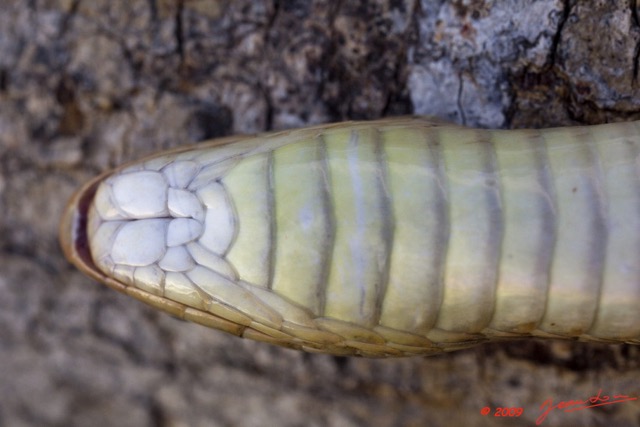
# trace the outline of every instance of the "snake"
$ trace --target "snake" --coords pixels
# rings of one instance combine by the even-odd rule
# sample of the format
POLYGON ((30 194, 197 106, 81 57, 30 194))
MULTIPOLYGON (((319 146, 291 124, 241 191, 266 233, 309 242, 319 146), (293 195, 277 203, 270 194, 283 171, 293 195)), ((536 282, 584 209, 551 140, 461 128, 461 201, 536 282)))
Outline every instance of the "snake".
POLYGON ((488 342, 536 337, 612 343, 640 344, 640 121, 546 129, 496 130, 474 129, 418 116, 312 126, 298 129, 217 139, 152 155, 101 174, 83 185, 70 200, 60 224, 60 242, 67 259, 84 273, 114 289, 179 318, 238 336, 300 350, 344 356, 389 357, 439 354, 488 342))

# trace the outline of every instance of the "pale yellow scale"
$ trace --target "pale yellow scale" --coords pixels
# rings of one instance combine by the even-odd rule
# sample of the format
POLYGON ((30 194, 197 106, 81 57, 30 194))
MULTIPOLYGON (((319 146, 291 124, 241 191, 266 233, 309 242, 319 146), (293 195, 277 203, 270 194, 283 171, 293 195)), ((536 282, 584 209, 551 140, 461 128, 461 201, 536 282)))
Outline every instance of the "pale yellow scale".
POLYGON ((326 167, 324 156, 324 145, 320 139, 316 138, 279 148, 274 154, 273 171, 275 229, 277 230, 277 243, 275 248, 272 288, 274 292, 284 295, 294 302, 318 314, 322 310, 323 292, 327 277, 327 265, 331 254, 329 250, 333 240, 332 229, 332 215, 328 201, 326 167))
POLYGON ((349 130, 331 131, 325 134, 327 164, 331 183, 333 212, 336 219, 336 233, 327 283, 324 315, 368 327, 375 326, 379 316, 379 304, 383 290, 386 286, 388 257, 390 249, 390 217, 383 186, 383 172, 379 163, 379 145, 374 130, 365 130, 358 133, 349 130))
POLYGON ((559 129, 546 131, 543 136, 555 189, 556 240, 549 278, 548 301, 545 314, 539 327, 542 331, 561 336, 566 335, 580 335, 588 331, 595 318, 602 278, 603 253, 606 243, 604 194, 601 185, 601 166, 596 160, 592 138, 584 130, 559 129))
POLYGON ((493 148, 485 133, 472 130, 462 129, 454 131, 446 130, 440 133, 439 141, 441 145, 443 161, 448 183, 450 234, 444 275, 447 285, 444 289, 444 295, 439 318, 436 325, 440 330, 458 332, 479 332, 490 323, 495 297, 495 287, 502 229, 502 215, 499 191, 499 181, 493 156, 493 148))
POLYGON ((552 248, 555 232, 553 216, 555 212, 554 197, 549 193, 554 190, 550 180, 550 172, 546 166, 544 143, 537 132, 523 133, 521 138, 516 138, 509 132, 495 132, 492 139, 496 152, 497 167, 500 172, 501 198, 504 220, 504 226, 501 253, 502 261, 498 273, 496 292, 495 309, 490 327, 495 330, 517 333, 526 333, 536 328, 545 311, 545 297, 547 292, 549 267, 553 253, 552 248))
POLYGON ((390 263, 389 278, 382 307, 380 323, 391 328, 416 331, 425 336, 434 326, 442 300, 443 264, 449 230, 447 211, 447 192, 446 183, 440 163, 436 139, 416 129, 405 129, 399 128, 382 133, 387 164, 387 187, 393 199, 392 214, 395 221, 393 247, 390 263), (421 283, 421 286, 411 286, 412 283, 421 283))
POLYGON ((640 142, 638 138, 639 127, 637 121, 616 127, 592 127, 589 139, 595 149, 600 160, 602 177, 601 190, 617 202, 608 204, 604 213, 608 230, 608 240, 602 243, 606 256, 598 307, 595 322, 590 331, 593 335, 605 338, 616 339, 621 328, 629 328, 629 335, 640 335, 640 287, 637 282, 640 275, 640 234, 633 230, 640 230, 640 162, 640 142))
POLYGON ((232 196, 237 218, 238 229, 236 238, 226 256, 227 260, 233 265, 240 274, 241 279, 258 286, 265 287, 269 285, 269 275, 271 259, 271 225, 269 181, 266 179, 270 168, 270 154, 259 154, 242 160, 224 177, 223 185, 232 196), (251 232, 242 231, 246 229, 251 232))

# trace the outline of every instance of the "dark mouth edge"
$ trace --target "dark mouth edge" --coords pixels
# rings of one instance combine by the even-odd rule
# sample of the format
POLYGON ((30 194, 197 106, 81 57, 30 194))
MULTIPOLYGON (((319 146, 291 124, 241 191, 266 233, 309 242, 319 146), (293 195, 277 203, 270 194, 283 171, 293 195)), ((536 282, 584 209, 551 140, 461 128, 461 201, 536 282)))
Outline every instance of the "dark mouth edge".
POLYGON ((103 275, 97 268, 93 260, 89 244, 87 230, 88 212, 98 187, 101 182, 104 178, 104 174, 92 180, 76 192, 70 201, 63 214, 60 225, 59 238, 60 244, 67 259, 74 265, 82 271, 97 280, 102 280, 103 275))
POLYGON ((78 202, 76 209, 76 217, 73 225, 74 229, 72 230, 74 250, 83 262, 88 265, 95 266, 91 253, 88 240, 87 228, 88 216, 88 211, 97 189, 99 183, 95 182, 90 187, 86 188, 78 202))

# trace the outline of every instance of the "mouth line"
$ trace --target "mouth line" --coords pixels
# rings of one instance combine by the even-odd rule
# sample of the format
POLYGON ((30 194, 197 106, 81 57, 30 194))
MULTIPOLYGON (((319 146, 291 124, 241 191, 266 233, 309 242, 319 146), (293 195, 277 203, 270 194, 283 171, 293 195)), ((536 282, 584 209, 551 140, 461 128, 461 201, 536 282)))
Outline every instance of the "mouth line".
POLYGON ((98 187, 104 176, 100 175, 88 183, 76 192, 70 201, 63 214, 60 226, 59 237, 60 245, 66 257, 77 267, 83 271, 94 276, 97 269, 93 260, 90 249, 88 240, 87 229, 88 211, 98 187))

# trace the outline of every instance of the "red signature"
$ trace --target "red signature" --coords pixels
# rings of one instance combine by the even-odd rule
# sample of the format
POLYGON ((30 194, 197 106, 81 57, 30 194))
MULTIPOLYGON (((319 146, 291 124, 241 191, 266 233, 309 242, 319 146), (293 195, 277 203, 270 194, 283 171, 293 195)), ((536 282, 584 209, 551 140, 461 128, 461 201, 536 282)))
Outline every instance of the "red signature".
POLYGON ((600 389, 597 394, 584 400, 574 400, 562 401, 554 405, 552 399, 550 398, 543 402, 540 408, 543 411, 536 421, 536 425, 540 425, 546 418, 549 413, 555 409, 565 410, 563 412, 572 412, 590 408, 624 402, 637 400, 637 397, 631 397, 621 394, 617 394, 612 396, 602 395, 602 390, 600 389))

